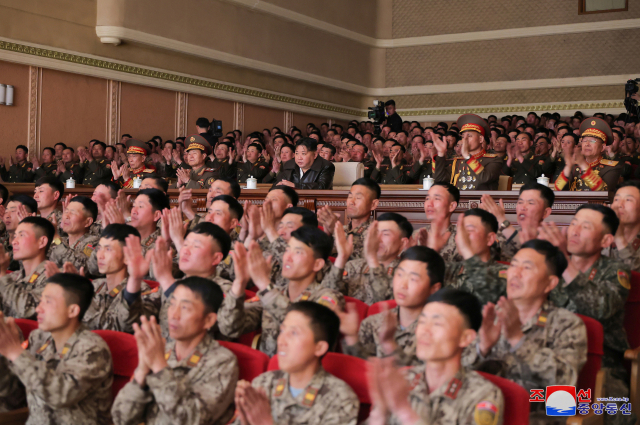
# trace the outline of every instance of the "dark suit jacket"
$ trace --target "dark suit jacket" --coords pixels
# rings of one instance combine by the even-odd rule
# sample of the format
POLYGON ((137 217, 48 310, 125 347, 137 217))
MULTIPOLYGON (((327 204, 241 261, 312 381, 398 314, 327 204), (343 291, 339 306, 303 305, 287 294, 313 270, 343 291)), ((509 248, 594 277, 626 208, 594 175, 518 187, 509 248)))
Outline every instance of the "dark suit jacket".
POLYGON ((277 177, 273 187, 277 186, 281 180, 286 180, 294 183, 296 189, 332 189, 333 185, 333 179, 335 171, 335 166, 330 162, 318 156, 315 160, 310 169, 300 178, 300 167, 295 163, 295 159, 292 159, 283 164, 283 168, 277 177))

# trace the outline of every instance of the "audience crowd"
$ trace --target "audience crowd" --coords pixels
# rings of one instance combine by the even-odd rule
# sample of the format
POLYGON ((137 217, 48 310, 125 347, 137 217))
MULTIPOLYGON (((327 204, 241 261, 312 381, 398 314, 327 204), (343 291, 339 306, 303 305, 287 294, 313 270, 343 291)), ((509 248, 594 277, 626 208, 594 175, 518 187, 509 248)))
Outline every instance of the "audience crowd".
MULTIPOLYGON (((13 195, 0 184, 0 414, 28 406, 28 423, 129 424, 354 424, 368 416, 368 424, 504 424, 505 394, 485 372, 511 380, 528 391, 555 385, 575 386, 587 360, 587 317, 598 321, 604 329, 604 396, 629 397, 630 376, 623 359, 629 345, 624 325, 625 304, 631 288, 631 272, 640 272, 640 181, 638 176, 640 127, 636 117, 607 115, 562 117, 556 114, 480 118, 466 113, 455 123, 424 127, 417 122, 402 122, 391 100, 386 105, 388 117, 377 135, 372 121, 292 128, 286 134, 277 127, 243 136, 239 129, 215 138, 207 118, 198 119, 195 134, 167 142, 157 136, 145 143, 126 134, 114 147, 97 140, 75 149, 61 143, 45 148, 39 157, 20 144, 7 162, 0 157, 0 175, 6 183, 35 182, 34 196, 13 195), (299 206, 298 189, 331 189, 337 162, 363 162, 366 175, 351 183, 343 223, 328 205, 315 212, 299 206), (429 176, 434 179, 424 202, 426 227, 417 229, 399 212, 376 213, 384 184, 420 183, 429 176), (130 381, 112 397, 117 359, 96 329, 134 335, 139 361, 130 381), (608 190, 611 206, 583 203, 567 228, 549 221, 556 190, 608 190), (520 185, 515 224, 507 219, 503 202, 484 193, 480 205, 453 218, 463 190, 496 190, 502 175, 520 185), (361 360, 372 408, 363 415, 355 388, 325 370, 324 361, 334 352, 361 360), (246 343, 277 361, 277 367, 250 381, 228 342, 246 343), (251 179, 272 185, 261 206, 239 201, 241 186, 251 179), (92 197, 64 195, 71 182, 94 186, 92 197), (193 189, 207 189, 205 215, 193 210, 193 189), (361 318, 359 307, 375 305, 379 312, 361 318), (179 189, 178 203, 171 207, 168 189, 179 189), (36 329, 25 333, 24 319, 37 321, 36 329), (549 186, 536 182, 543 175, 549 178, 549 186), (133 197, 122 189, 140 189, 133 197)), ((635 423, 631 403, 617 402, 606 423, 635 423)), ((562 417, 547 416, 543 403, 531 403, 531 424, 563 424, 562 417)))

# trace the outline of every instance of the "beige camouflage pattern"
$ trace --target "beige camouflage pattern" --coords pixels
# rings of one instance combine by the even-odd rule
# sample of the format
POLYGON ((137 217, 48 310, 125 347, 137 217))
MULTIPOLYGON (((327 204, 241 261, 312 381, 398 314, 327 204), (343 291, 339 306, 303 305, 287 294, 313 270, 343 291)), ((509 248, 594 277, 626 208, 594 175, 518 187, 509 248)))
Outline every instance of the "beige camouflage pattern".
POLYGON ((237 298, 230 292, 225 294, 225 298, 218 314, 218 325, 221 333, 228 338, 237 338, 243 334, 262 329, 262 333, 259 350, 271 356, 276 355, 277 338, 281 324, 285 317, 287 308, 294 302, 303 301, 317 302, 324 305, 335 305, 344 310, 345 304, 344 297, 339 293, 331 289, 325 288, 318 282, 314 282, 294 300, 291 301, 288 292, 288 287, 279 289, 275 288, 259 292, 257 296, 253 299, 246 301, 244 296, 237 298))
POLYGON ((52 243, 48 253, 49 260, 55 263, 58 267, 62 268, 65 262, 71 262, 79 271, 81 267, 86 267, 88 261, 98 244, 100 237, 93 235, 90 233, 86 233, 79 238, 73 246, 69 246, 69 237, 60 237, 60 244, 52 243))
POLYGON ((4 315, 10 317, 30 319, 35 319, 36 315, 36 308, 40 301, 43 290, 46 285, 45 262, 41 262, 30 276, 25 276, 25 269, 21 269, 8 274, 0 279, 0 299, 2 302, 2 310, 4 315))
POLYGON ((501 296, 506 295, 506 287, 507 283, 506 276, 507 265, 502 264, 491 261, 487 263, 483 262, 477 255, 469 259, 459 262, 447 264, 444 285, 463 290, 477 296, 482 305, 490 302, 494 303, 498 301, 501 296))
MULTIPOLYGON (((365 359, 373 356, 378 357, 387 357, 382 350, 380 338, 379 334, 384 322, 384 313, 379 313, 366 318, 361 322, 358 334, 358 343, 351 346, 346 345, 343 340, 342 349, 345 354, 365 359)), ((410 366, 418 365, 422 363, 416 356, 416 344, 415 333, 418 321, 417 320, 403 330, 398 324, 394 337, 396 343, 398 347, 394 354, 399 365, 410 366)), ((399 308, 395 307, 390 313, 397 315, 399 323, 399 308)))
MULTIPOLYGON (((357 421, 359 406, 358 398, 350 386, 343 381, 330 374, 320 367, 309 384, 297 397, 293 397, 289 389, 289 375, 281 370, 267 372, 257 377, 252 383, 253 388, 263 388, 268 396, 271 406, 271 415, 275 424, 300 425, 355 425, 357 421)), ((236 419, 233 425, 240 425, 240 420, 236 419)))
MULTIPOLYGON (((351 234, 353 237, 353 250, 349 260, 352 260, 364 257, 364 241, 368 231, 369 227, 373 220, 371 217, 370 219, 365 222, 356 228, 352 228, 351 223, 347 224, 343 226, 347 239, 351 234)), ((334 252, 337 252, 335 246, 334 247, 334 252)))
POLYGON ((347 296, 358 299, 370 305, 380 301, 389 300, 393 298, 393 275, 400 261, 399 259, 393 260, 387 268, 382 265, 372 269, 367 265, 367 261, 363 258, 348 261, 343 269, 332 266, 329 272, 324 278, 322 282, 323 286, 336 290, 347 296))
MULTIPOLYGON (((463 365, 502 376, 515 382, 527 390, 541 388, 551 385, 575 385, 580 371, 587 359, 587 337, 586 328, 582 320, 574 314, 563 308, 556 307, 547 300, 534 316, 522 326, 524 336, 513 349, 503 335, 485 358, 479 353, 478 340, 465 350, 462 361, 463 365)), ((532 403, 532 418, 539 414, 534 412, 544 411, 544 403, 532 403)))
MULTIPOLYGON (((92 281, 95 292, 92 303, 84 316, 83 321, 87 327, 93 330, 110 330, 129 333, 133 333, 133 323, 137 323, 143 311, 142 301, 140 295, 130 306, 123 295, 126 289, 127 277, 117 286, 109 291, 106 279, 96 279, 92 281)), ((141 293, 149 291, 150 287, 144 282, 142 282, 141 289, 141 293)))
POLYGON ((638 234, 636 238, 623 249, 617 249, 614 245, 611 249, 609 255, 610 259, 622 262, 629 270, 633 271, 640 272, 640 234, 638 234))
POLYGON ((498 260, 501 261, 510 262, 515 255, 521 248, 522 244, 520 243, 520 239, 518 234, 519 230, 516 230, 509 239, 500 230, 497 234, 497 243, 499 251, 499 255, 498 260))
MULTIPOLYGON (((455 240, 455 236, 457 232, 457 226, 453 223, 447 228, 447 232, 450 232, 450 236, 446 243, 443 247, 439 252, 445 263, 449 263, 462 261, 465 259, 458 253, 457 246, 455 240)), ((427 228, 427 232, 431 232, 431 225, 429 224, 425 227, 427 228)), ((415 230, 413 235, 415 236, 419 230, 415 230)))
POLYGON ((25 388, 17 377, 10 372, 10 362, 4 357, 0 355, 0 413, 26 407, 26 397, 25 388))
MULTIPOLYGON (((503 423, 504 398, 500 389, 492 383, 475 372, 461 368, 452 380, 430 393, 425 377, 425 368, 423 364, 409 369, 406 378, 412 387, 409 397, 412 408, 422 418, 414 425, 441 425, 460 424, 499 425, 503 423)), ((404 425, 397 417, 392 415, 386 424, 393 425, 404 425)))
POLYGON ((28 425, 55 424, 93 424, 106 425, 111 424, 110 409, 112 398, 112 389, 113 371, 111 354, 106 343, 101 337, 82 326, 72 335, 61 350, 57 350, 55 343, 50 333, 35 329, 29 336, 29 346, 10 366, 11 370, 19 378, 26 388, 29 411, 28 425))
MULTIPOLYGON (((155 247, 155 243, 157 239, 161 234, 160 228, 155 230, 148 237, 141 241, 142 251, 142 255, 145 256, 147 252, 155 247)), ((104 275, 99 272, 97 257, 97 252, 94 250, 86 264, 86 270, 90 276, 97 276, 104 277, 104 275)), ((144 278, 153 279, 153 274, 152 269, 150 266, 149 275, 144 278)), ((98 243, 100 238, 98 237, 98 243)))
POLYGON ((116 425, 137 425, 143 423, 147 425, 172 425, 176 424, 203 425, 224 425, 230 421, 234 413, 234 394, 239 372, 236 356, 207 334, 194 350, 193 354, 181 360, 177 360, 174 340, 166 344, 166 355, 168 366, 159 372, 147 375, 145 389, 134 381, 129 382, 119 393, 114 402, 111 412, 116 425))

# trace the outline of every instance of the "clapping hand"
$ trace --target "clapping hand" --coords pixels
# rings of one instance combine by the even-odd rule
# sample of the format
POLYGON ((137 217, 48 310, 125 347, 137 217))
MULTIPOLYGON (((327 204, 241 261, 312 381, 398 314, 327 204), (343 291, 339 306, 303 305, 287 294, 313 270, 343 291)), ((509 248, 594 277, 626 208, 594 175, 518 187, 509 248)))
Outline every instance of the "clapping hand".
POLYGON ((334 228, 335 243, 337 251, 337 256, 335 261, 334 266, 339 269, 344 269, 344 268, 352 253, 354 248, 353 243, 353 235, 347 236, 342 225, 339 221, 335 221, 334 228))

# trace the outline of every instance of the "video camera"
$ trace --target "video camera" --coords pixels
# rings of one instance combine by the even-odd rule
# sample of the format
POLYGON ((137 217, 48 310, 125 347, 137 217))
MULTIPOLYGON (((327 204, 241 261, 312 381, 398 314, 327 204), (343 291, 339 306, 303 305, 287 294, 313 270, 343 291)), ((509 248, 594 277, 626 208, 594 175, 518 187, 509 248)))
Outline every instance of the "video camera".
POLYGON ((634 115, 638 116, 639 109, 637 100, 632 98, 634 94, 638 93, 639 89, 638 82, 640 82, 640 78, 628 80, 625 85, 625 97, 624 104, 627 111, 630 115, 634 115))
POLYGON ((384 122, 386 118, 385 109, 385 103, 378 100, 373 100, 374 107, 368 107, 368 118, 374 121, 374 126, 375 134, 379 134, 381 129, 380 126, 384 122))
POLYGON ((219 138, 223 136, 222 131, 222 121, 220 120, 215 120, 215 119, 211 121, 210 126, 210 130, 213 137, 219 138))

